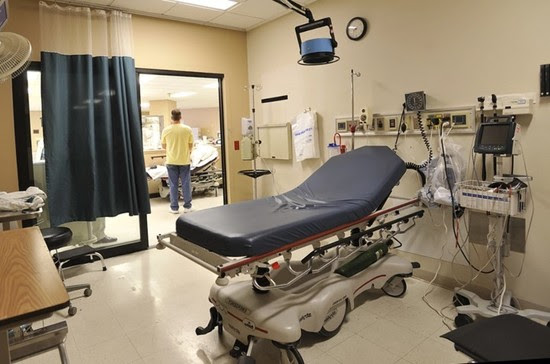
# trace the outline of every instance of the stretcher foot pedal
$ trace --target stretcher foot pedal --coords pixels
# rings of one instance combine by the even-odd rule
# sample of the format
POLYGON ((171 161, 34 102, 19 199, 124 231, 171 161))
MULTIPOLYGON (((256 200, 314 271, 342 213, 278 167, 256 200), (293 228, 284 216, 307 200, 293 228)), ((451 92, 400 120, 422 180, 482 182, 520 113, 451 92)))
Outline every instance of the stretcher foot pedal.
POLYGON ((204 335, 212 331, 217 327, 220 335, 223 333, 222 319, 220 314, 218 312, 215 307, 211 307, 209 311, 210 313, 210 320, 207 325, 206 327, 197 327, 195 330, 196 335, 201 336, 199 335, 204 335))

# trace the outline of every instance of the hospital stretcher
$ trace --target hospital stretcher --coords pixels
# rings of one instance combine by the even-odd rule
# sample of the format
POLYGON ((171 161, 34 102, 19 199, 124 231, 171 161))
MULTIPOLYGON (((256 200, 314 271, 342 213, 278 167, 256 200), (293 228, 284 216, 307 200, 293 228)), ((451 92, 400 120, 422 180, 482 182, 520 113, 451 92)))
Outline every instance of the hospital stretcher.
POLYGON ((384 205, 392 190, 405 172, 405 163, 387 147, 368 146, 330 159, 298 187, 281 195, 198 211, 180 216, 176 223, 176 232, 158 236, 158 249, 167 247, 219 275, 210 292, 209 300, 212 304, 210 322, 205 328, 197 327, 196 334, 203 335, 217 328, 221 334, 224 327, 237 340, 231 353, 243 363, 253 362, 251 355, 253 345, 259 339, 268 339, 281 348, 285 361, 304 363, 296 347, 303 331, 316 332, 326 336, 335 335, 343 324, 347 311, 354 309, 354 299, 367 289, 380 288, 388 295, 397 297, 403 295, 406 289, 405 277, 409 277, 418 264, 410 262, 392 253, 394 237, 407 231, 415 225, 415 220, 423 216, 423 210, 414 208, 419 204, 417 198, 383 210, 384 205), (298 249, 309 246, 313 249, 300 260, 293 260, 292 255, 298 249), (230 282, 230 278, 242 274, 250 274, 252 281, 230 282))
MULTIPOLYGON (((215 164, 217 163, 219 155, 216 147, 208 144, 197 144, 194 148, 191 157, 191 170, 190 172, 192 193, 203 193, 207 191, 215 191, 217 197, 217 191, 223 181, 221 170, 216 169, 215 164)), ((156 180, 160 179, 159 192, 160 197, 165 198, 169 196, 170 190, 167 170, 164 165, 156 165, 146 169, 146 174, 150 180, 156 180)), ((179 194, 182 195, 181 184, 179 187, 179 194)), ((165 156, 160 157, 165 158, 165 156)))

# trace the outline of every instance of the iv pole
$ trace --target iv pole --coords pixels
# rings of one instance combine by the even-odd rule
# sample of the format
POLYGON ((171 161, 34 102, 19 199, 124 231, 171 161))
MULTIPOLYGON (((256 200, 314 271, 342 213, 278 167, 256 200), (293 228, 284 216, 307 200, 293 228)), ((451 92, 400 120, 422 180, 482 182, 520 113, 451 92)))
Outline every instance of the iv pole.
MULTIPOLYGON (((257 183, 256 179, 262 176, 266 175, 271 174, 271 171, 263 169, 257 169, 257 163, 256 159, 258 156, 258 152, 257 147, 261 144, 261 140, 256 140, 256 119, 255 115, 256 111, 255 106, 255 90, 261 90, 261 85, 256 85, 252 84, 250 87, 252 91, 252 119, 251 117, 252 125, 252 132, 247 134, 245 138, 251 138, 251 157, 243 158, 243 160, 252 160, 253 164, 253 169, 247 170, 242 170, 238 172, 238 173, 254 179, 253 188, 253 195, 254 199, 257 199, 257 183)), ((246 86, 245 89, 249 89, 246 86)))
MULTIPOLYGON (((256 86, 253 84, 251 85, 252 93, 252 117, 253 137, 253 141, 252 145, 253 149, 252 153, 253 161, 253 167, 254 175, 256 175, 257 168, 256 153, 257 142, 256 138, 255 113, 256 112, 255 107, 255 90, 256 86)), ((257 178, 253 178, 254 182, 253 187, 253 192, 254 200, 258 199, 257 198, 257 178)))
POLYGON ((351 150, 354 150, 355 146, 355 133, 357 126, 355 120, 354 109, 355 111, 354 98, 354 77, 360 77, 361 73, 360 72, 356 72, 355 73, 353 69, 351 69, 351 103, 352 111, 351 115, 352 115, 351 133, 351 150))

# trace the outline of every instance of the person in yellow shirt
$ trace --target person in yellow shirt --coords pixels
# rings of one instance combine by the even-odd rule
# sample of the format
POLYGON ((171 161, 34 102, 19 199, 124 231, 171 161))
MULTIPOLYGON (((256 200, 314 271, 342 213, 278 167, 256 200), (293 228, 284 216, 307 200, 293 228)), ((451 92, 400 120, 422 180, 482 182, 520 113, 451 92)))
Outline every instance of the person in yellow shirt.
POLYGON ((181 180, 184 204, 183 203, 184 213, 192 211, 192 193, 191 188, 190 165, 191 164, 190 157, 194 142, 192 131, 190 127, 181 123, 181 111, 175 108, 171 113, 171 124, 163 130, 161 138, 162 147, 166 150, 166 165, 168 173, 170 188, 170 212, 175 214, 179 213, 179 203, 178 199, 179 195, 178 189, 180 180, 181 180))

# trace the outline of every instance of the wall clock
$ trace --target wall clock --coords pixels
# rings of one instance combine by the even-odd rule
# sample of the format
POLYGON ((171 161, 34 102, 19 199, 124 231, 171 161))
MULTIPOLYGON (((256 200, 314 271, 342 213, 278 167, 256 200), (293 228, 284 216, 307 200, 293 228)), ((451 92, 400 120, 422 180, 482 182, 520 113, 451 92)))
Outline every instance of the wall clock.
POLYGON ((353 17, 348 23, 346 29, 346 33, 349 39, 356 41, 360 40, 366 35, 368 27, 367 20, 362 17, 353 17))

